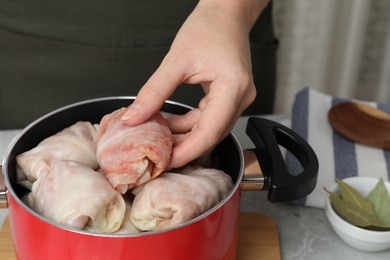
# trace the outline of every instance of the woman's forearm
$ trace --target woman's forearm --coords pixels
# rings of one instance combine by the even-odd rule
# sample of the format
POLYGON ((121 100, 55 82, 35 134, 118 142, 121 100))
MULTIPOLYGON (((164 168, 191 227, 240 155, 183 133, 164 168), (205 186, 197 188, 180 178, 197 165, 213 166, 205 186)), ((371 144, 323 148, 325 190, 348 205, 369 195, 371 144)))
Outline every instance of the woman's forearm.
POLYGON ((270 1, 268 0, 200 0, 197 7, 206 7, 210 9, 210 12, 220 15, 223 13, 238 22, 242 23, 243 27, 249 32, 264 8, 265 8, 270 1))

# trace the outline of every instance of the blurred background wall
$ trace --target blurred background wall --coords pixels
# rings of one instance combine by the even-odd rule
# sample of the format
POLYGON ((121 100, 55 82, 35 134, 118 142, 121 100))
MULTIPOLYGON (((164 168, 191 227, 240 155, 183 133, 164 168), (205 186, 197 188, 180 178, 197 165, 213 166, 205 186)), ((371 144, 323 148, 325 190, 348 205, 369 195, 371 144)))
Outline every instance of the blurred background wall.
POLYGON ((277 99, 276 97, 275 113, 290 113, 295 94, 304 86, 309 86, 324 93, 335 96, 390 103, 390 0, 274 0, 274 17, 275 31, 280 43, 278 54, 277 99))

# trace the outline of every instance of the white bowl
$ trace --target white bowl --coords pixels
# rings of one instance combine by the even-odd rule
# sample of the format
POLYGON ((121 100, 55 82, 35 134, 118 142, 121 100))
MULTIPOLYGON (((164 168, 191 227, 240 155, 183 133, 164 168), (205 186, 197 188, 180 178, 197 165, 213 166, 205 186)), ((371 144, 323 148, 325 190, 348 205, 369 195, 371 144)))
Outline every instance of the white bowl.
MULTIPOLYGON (((373 231, 361 228, 353 225, 343 219, 334 211, 329 198, 326 199, 325 212, 327 217, 334 230, 339 236, 344 241, 351 246, 359 250, 364 251, 372 252, 385 250, 390 248, 390 231, 373 231)), ((342 180, 351 186, 361 193, 364 197, 368 195, 371 190, 374 189, 378 181, 378 178, 360 177, 350 177, 342 180)), ((338 185, 337 182, 329 191, 338 191, 338 185)), ((385 181, 386 188, 390 193, 390 183, 385 181)))

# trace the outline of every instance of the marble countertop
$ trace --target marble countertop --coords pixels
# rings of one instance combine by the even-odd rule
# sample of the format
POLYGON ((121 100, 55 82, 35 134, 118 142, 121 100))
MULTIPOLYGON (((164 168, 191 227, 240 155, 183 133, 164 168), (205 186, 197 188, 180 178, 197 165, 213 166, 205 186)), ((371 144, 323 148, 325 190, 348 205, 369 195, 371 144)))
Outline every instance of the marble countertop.
MULTIPOLYGON (((299 206, 290 204, 274 204, 267 201, 267 193, 263 191, 242 191, 241 211, 246 212, 254 212, 272 217, 277 223, 280 241, 282 259, 289 260, 297 260, 314 259, 318 260, 339 259, 369 260, 390 259, 390 250, 373 253, 362 252, 349 246, 342 241, 332 229, 326 217, 323 209, 299 206)), ((237 123, 233 131, 233 133, 240 142, 241 146, 245 149, 254 147, 249 138, 245 135, 246 117, 241 117, 237 123)), ((4 158, 3 157, 9 144, 12 140, 19 132, 18 130, 8 130, 6 131, 0 131, 0 158, 4 158)), ((288 119, 286 116, 272 115, 271 119, 288 125, 288 119)), ((0 209, 0 226, 1 226, 7 214, 7 209, 0 209)))

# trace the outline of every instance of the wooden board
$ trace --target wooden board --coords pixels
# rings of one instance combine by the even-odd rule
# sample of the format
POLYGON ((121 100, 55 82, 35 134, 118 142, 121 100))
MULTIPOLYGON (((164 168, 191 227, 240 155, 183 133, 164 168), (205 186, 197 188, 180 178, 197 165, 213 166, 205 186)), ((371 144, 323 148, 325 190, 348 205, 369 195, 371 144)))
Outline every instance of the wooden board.
POLYGON ((240 215, 237 254, 237 259, 240 260, 254 260, 252 259, 261 260, 261 259, 268 260, 281 260, 278 230, 275 221, 270 217, 253 213, 241 213, 240 215))
MULTIPOLYGON (((269 217, 253 213, 240 213, 239 232, 237 255, 238 260, 266 259, 269 260, 277 260, 281 259, 280 252, 278 232, 276 223, 269 217)), ((8 217, 7 217, 0 232, 0 260, 12 260, 16 259, 13 248, 13 245, 8 217)))
POLYGON ((7 216, 0 232, 0 258, 1 260, 16 259, 14 252, 13 244, 10 227, 9 219, 7 216))

